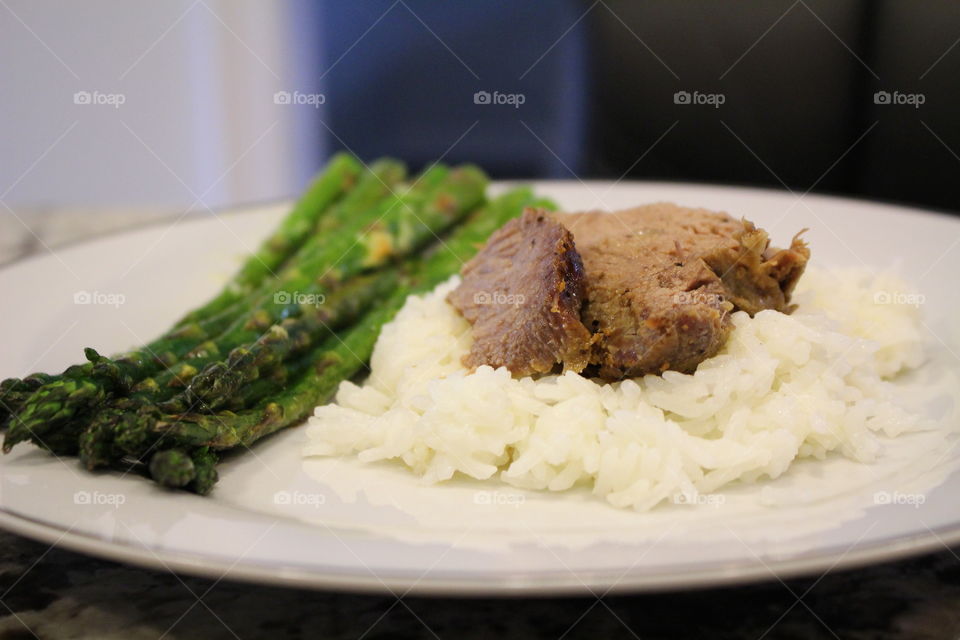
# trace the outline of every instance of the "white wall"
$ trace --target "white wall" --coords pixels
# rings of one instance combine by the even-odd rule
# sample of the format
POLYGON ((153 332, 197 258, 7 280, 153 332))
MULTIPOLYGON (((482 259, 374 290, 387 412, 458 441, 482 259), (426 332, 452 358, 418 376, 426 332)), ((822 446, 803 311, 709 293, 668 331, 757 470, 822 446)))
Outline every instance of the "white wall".
POLYGON ((16 209, 47 205, 139 205, 187 207, 198 197, 209 207, 287 196, 299 190, 324 153, 317 145, 320 110, 306 105, 274 105, 275 90, 310 92, 320 50, 296 3, 249 0, 135 0, 57 1, 1 0, 0 15, 0 200, 16 209), (73 103, 77 91, 123 95, 120 107, 73 103))

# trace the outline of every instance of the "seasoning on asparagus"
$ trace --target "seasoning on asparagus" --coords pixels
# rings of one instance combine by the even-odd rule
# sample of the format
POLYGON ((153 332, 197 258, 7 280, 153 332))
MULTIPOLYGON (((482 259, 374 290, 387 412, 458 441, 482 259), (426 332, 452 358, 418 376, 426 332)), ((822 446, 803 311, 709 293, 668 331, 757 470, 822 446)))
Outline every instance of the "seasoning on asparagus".
POLYGON ((17 413, 36 390, 53 379, 51 375, 43 373, 34 373, 22 379, 13 378, 0 381, 0 428, 5 426, 7 418, 11 415, 17 413))
POLYGON ((265 436, 300 421, 366 365, 383 324, 390 321, 410 294, 428 290, 455 272, 477 251, 489 234, 528 205, 539 204, 528 189, 517 189, 482 207, 487 179, 476 167, 431 167, 410 184, 402 184, 406 172, 400 162, 386 159, 365 170, 355 158, 345 155, 333 159, 324 175, 317 179, 287 218, 214 299, 184 317, 172 330, 144 347, 109 359, 90 349, 85 350, 88 361, 53 377, 41 374, 0 382, 0 418, 10 421, 4 450, 27 438, 57 453, 79 454, 87 467, 134 465, 162 485, 206 494, 215 486, 219 451, 250 445, 265 436), (435 246, 417 255, 428 243, 435 246))
MULTIPOLYGON (((106 397, 115 393, 126 394, 134 384, 164 367, 177 368, 181 377, 198 371, 194 363, 177 366, 177 361, 184 356, 205 363, 243 342, 252 340, 279 318, 294 313, 293 305, 269 307, 278 287, 289 287, 293 279, 303 290, 311 290, 310 281, 320 279, 327 264, 316 259, 324 254, 325 239, 315 235, 300 248, 293 265, 285 270, 287 278, 273 278, 263 284, 251 298, 255 304, 242 300, 228 319, 228 339, 209 340, 210 334, 203 332, 203 321, 182 326, 144 347, 112 359, 104 357, 91 349, 85 350, 89 363, 74 366, 39 389, 23 404, 4 439, 5 452, 19 442, 30 440, 45 449, 52 433, 64 430, 76 437, 86 424, 85 420, 106 397), (94 393, 90 385, 98 387, 101 393, 94 393)), ((363 175, 356 188, 349 192, 326 217, 325 224, 329 236, 336 237, 336 232, 352 234, 356 226, 366 220, 375 220, 376 205, 387 196, 405 175, 405 165, 391 159, 384 159, 374 163, 363 175)), ((218 315, 204 322, 208 324, 221 321, 218 315)))
MULTIPOLYGON (((165 336, 143 347, 113 359, 104 359, 94 369, 125 390, 165 366, 170 367, 186 355, 192 357, 221 355, 215 349, 220 342, 217 338, 223 333, 250 321, 249 317, 257 304, 263 305, 273 301, 275 293, 281 285, 279 277, 271 272, 270 277, 262 278, 256 286, 251 275, 246 280, 246 294, 234 301, 233 305, 214 315, 180 322, 165 336)), ((349 172, 351 186, 356 181, 356 186, 348 191, 339 192, 342 198, 324 210, 316 227, 324 229, 324 233, 315 234, 301 243, 289 260, 293 268, 316 277, 320 273, 307 271, 302 265, 322 248, 329 238, 341 233, 349 233, 356 220, 374 207, 397 187, 406 175, 406 168, 401 162, 387 158, 377 161, 356 180, 356 174, 349 172)), ((336 166, 332 166, 314 183, 323 186, 344 181, 342 172, 335 171, 336 166)), ((293 218, 295 228, 305 212, 312 210, 301 203, 284 221, 283 226, 293 218)), ((299 202, 319 204, 318 195, 306 196, 299 202)), ((248 272, 254 270, 253 263, 248 260, 244 266, 248 272)), ((350 156, 339 156, 340 160, 359 163, 350 156)), ((234 281, 223 292, 233 291, 238 285, 234 281)), ((293 309, 284 309, 288 314, 293 309)))
POLYGON ((210 301, 187 314, 175 327, 185 326, 215 315, 252 293, 265 279, 277 275, 273 272, 278 269, 302 246, 333 203, 353 186, 362 173, 361 162, 349 153, 337 153, 328 163, 323 172, 317 175, 286 217, 255 253, 249 256, 227 285, 210 301))
MULTIPOLYGON (((342 277, 359 269, 380 266, 392 258, 406 254, 436 237, 438 233, 470 211, 482 198, 486 180, 479 171, 469 166, 455 170, 433 191, 425 194, 425 202, 418 202, 407 195, 398 196, 378 222, 339 253, 335 267, 342 277), (373 234, 375 239, 367 240, 373 234)), ((180 410, 193 405, 212 411, 223 406, 242 384, 253 379, 261 366, 282 361, 291 351, 308 347, 323 328, 314 322, 307 321, 285 327, 276 325, 254 344, 235 349, 225 361, 213 364, 192 380, 181 400, 180 410)), ((336 245, 331 254, 339 252, 342 248, 336 245)))
MULTIPOLYGON (((299 316, 286 318, 258 336, 256 331, 250 332, 254 341, 251 345, 235 348, 225 362, 212 362, 194 380, 197 393, 209 398, 218 407, 229 405, 243 407, 248 405, 242 399, 246 392, 242 386, 258 379, 263 375, 275 381, 286 381, 287 373, 277 370, 288 355, 301 353, 314 341, 354 321, 368 308, 388 295, 396 286, 400 275, 395 269, 362 275, 335 291, 321 304, 310 306, 299 316)), ((130 395, 112 399, 109 404, 97 410, 79 435, 79 453, 82 463, 89 469, 107 466, 120 457, 136 452, 137 448, 115 440, 117 435, 130 430, 130 424, 151 405, 160 405, 167 411, 183 411, 197 407, 195 396, 183 393, 173 384, 177 372, 170 371, 147 384, 144 380, 130 395)), ((75 450, 53 451, 59 454, 74 454, 75 450)))
MULTIPOLYGON (((372 224, 357 228, 356 236, 340 236, 331 240, 327 250, 312 257, 315 263, 337 273, 321 279, 327 281, 352 276, 366 269, 382 266, 390 260, 408 254, 433 238, 472 210, 484 197, 486 177, 480 170, 468 165, 452 170, 435 165, 425 172, 412 188, 383 201, 372 224)), ((191 381, 185 392, 162 404, 159 409, 168 413, 191 411, 214 411, 234 402, 236 395, 243 385, 257 378, 261 367, 276 366, 292 352, 301 352, 328 335, 331 319, 321 312, 267 327, 265 334, 245 344, 251 330, 251 323, 235 329, 218 339, 219 343, 244 345, 235 348, 225 362, 213 362, 191 381)), ((151 420, 154 412, 137 403, 119 400, 114 407, 101 412, 78 439, 81 459, 90 469, 112 464, 118 456, 133 454, 128 443, 138 446, 139 440, 134 422, 151 420), (113 434, 127 434, 117 440, 113 434)), ((395 275, 388 272, 351 296, 342 297, 344 304, 384 297, 387 289, 393 288, 395 275)), ((277 291, 289 296, 291 290, 309 286, 297 269, 291 267, 292 272, 280 278, 287 290, 277 291)), ((257 331, 263 330, 263 319, 274 320, 285 316, 267 304, 250 317, 259 319, 252 328, 257 331)), ((192 365, 183 361, 174 370, 192 365)), ((152 385, 146 391, 154 392, 159 385, 152 385)))

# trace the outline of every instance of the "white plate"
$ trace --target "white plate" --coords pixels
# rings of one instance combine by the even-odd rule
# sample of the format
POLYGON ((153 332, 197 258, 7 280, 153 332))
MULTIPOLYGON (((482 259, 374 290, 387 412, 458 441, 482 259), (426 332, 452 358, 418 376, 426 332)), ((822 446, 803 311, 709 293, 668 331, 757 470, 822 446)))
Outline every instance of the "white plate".
MULTIPOLYGON (((811 488, 806 500, 778 508, 701 506, 681 512, 674 506, 647 514, 617 511, 587 497, 525 494, 522 506, 503 486, 464 483, 425 489, 389 465, 365 468, 354 462, 301 461, 302 428, 289 430, 222 464, 220 483, 209 498, 162 490, 139 477, 84 473, 73 459, 59 460, 25 444, 0 460, 0 525, 12 531, 72 549, 132 563, 209 576, 303 586, 445 594, 563 593, 649 590, 712 585, 806 574, 886 560, 960 543, 960 460, 947 424, 936 440, 920 440, 890 449, 902 459, 840 494, 818 493, 834 474, 863 474, 862 466, 838 459, 800 465, 772 486, 811 488), (922 502, 896 498, 878 505, 877 495, 922 497, 922 502), (449 511, 454 504, 457 518, 435 518, 437 507, 449 511), (561 514, 564 525, 554 528, 542 514, 561 514), (918 465, 914 451, 929 451, 918 465)), ((0 270, 2 357, 0 378, 60 369, 80 359, 84 345, 111 352, 147 341, 215 291, 239 261, 276 222, 286 207, 277 205, 172 226, 157 226, 112 236, 23 261, 0 270), (123 304, 73 304, 79 290, 104 303, 123 295, 123 304)), ((535 186, 566 209, 617 208, 659 200, 726 211, 755 220, 780 243, 805 226, 816 264, 885 267, 895 261, 926 296, 925 310, 930 340, 953 370, 960 369, 957 353, 955 278, 960 271, 960 219, 901 207, 811 195, 801 199, 785 192, 671 183, 598 183, 544 182, 535 186)), ((738 487, 730 495, 749 496, 757 489, 738 487)))

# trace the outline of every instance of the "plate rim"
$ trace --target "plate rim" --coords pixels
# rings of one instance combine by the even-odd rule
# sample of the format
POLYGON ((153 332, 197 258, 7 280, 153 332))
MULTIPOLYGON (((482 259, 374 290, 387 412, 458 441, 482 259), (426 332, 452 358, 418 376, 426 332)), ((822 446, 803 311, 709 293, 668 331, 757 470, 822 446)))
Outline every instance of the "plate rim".
POLYGON ((387 571, 375 572, 364 566, 348 571, 328 567, 311 569, 304 566, 216 558, 205 554, 150 548, 62 528, 0 507, 0 528, 36 541, 106 560, 143 568, 210 579, 313 590, 338 590, 361 594, 472 597, 551 596, 575 597, 618 594, 691 591, 779 581, 849 570, 911 558, 960 544, 960 522, 950 527, 927 528, 927 532, 908 536, 895 536, 867 544, 853 543, 844 549, 812 550, 790 558, 765 560, 757 555, 748 563, 718 563, 694 569, 653 573, 633 568, 624 573, 598 571, 512 572, 458 578, 433 576, 431 572, 418 577, 411 587, 409 573, 387 571))

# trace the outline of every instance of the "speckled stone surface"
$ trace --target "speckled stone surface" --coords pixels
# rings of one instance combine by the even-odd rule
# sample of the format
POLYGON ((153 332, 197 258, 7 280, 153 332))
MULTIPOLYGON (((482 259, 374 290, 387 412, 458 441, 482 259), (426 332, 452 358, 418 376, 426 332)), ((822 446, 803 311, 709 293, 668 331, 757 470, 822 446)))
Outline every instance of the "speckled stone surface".
MULTIPOLYGON (((742 587, 652 595, 555 599, 436 599, 304 591, 188 577, 106 562, 0 531, 0 640, 40 639, 143 640, 169 639, 268 638, 380 639, 431 638, 511 640, 537 638, 737 639, 960 640, 960 548, 903 561, 783 583, 773 575, 768 582, 742 587)), ((140 225, 157 214, 79 217, 76 212, 45 211, 22 215, 33 233, 11 216, 0 216, 0 264, 35 251, 124 226, 140 225)))
POLYGON ((405 638, 496 639, 503 640, 538 638, 592 639, 621 637, 654 640, 679 638, 746 639, 851 639, 953 640, 960 637, 960 560, 949 551, 863 570, 831 573, 820 579, 777 581, 743 587, 655 595, 550 599, 437 599, 316 592, 193 578, 129 567, 86 557, 3 533, 0 537, 0 591, 5 609, 0 620, 0 638, 131 640, 242 638, 401 639, 405 638))

